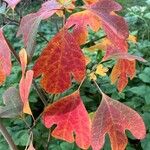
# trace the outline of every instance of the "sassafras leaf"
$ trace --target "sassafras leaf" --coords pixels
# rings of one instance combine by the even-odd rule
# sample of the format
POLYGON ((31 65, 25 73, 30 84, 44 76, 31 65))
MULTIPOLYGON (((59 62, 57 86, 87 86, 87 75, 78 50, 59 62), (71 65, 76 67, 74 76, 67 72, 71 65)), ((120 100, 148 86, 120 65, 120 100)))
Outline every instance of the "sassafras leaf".
POLYGON ((79 46, 72 35, 66 29, 62 29, 59 33, 56 34, 43 51, 41 55, 37 60, 33 68, 34 72, 34 77, 39 77, 37 76, 42 75, 41 84, 44 89, 49 93, 59 93, 63 92, 68 89, 71 85, 71 74, 75 79, 76 81, 81 82, 85 75, 86 71, 86 60, 79 46))
POLYGON ((20 24, 17 34, 17 36, 18 36, 22 35, 23 37, 24 44, 26 48, 28 56, 32 57, 33 53, 33 48, 35 43, 35 39, 37 32, 39 26, 41 21, 50 17, 59 10, 62 6, 55 0, 50 0, 52 1, 48 1, 42 4, 42 6, 39 10, 38 12, 29 14, 23 17, 20 24))
POLYGON ((125 134, 125 130, 129 130, 133 135, 135 137, 138 139, 142 139, 145 137, 146 133, 146 131, 144 123, 142 119, 138 113, 127 106, 117 101, 112 99, 103 93, 102 94, 102 99, 101 103, 94 116, 93 122, 92 125, 92 146, 93 150, 99 150, 103 147, 105 140, 105 135, 108 134, 110 139, 112 150, 124 150, 126 146, 128 141, 126 136, 125 134))
POLYGON ((128 47, 126 40, 127 39, 129 34, 128 32, 128 28, 127 24, 124 19, 124 18, 119 16, 114 12, 119 11, 122 9, 121 5, 120 5, 116 2, 112 0, 98 0, 97 2, 91 5, 88 5, 87 8, 88 9, 97 15, 100 19, 102 24, 102 28, 103 28, 107 35, 107 37, 112 43, 115 47, 122 51, 127 51, 128 47))
POLYGON ((68 28, 73 27, 71 26, 75 26, 73 28, 73 35, 80 45, 85 43, 88 35, 88 26, 94 31, 96 32, 101 26, 100 20, 93 12, 86 10, 84 11, 83 11, 76 13, 72 15, 68 18, 65 26, 68 28))
POLYGON ((135 68, 136 66, 135 67, 136 62, 135 60, 131 61, 124 59, 119 59, 113 68, 113 69, 111 73, 111 78, 110 76, 112 84, 116 83, 117 81, 117 87, 120 93, 124 88, 125 88, 128 82, 128 76, 130 79, 134 79, 132 78, 134 77, 136 72, 135 68))
POLYGON ((53 130, 52 135, 53 136, 60 139, 64 140, 71 143, 75 141, 78 146, 83 149, 88 149, 91 143, 91 123, 88 114, 82 101, 79 94, 79 91, 78 91, 74 93, 66 97, 65 97, 50 105, 44 110, 43 117, 43 121, 46 127, 49 128, 53 125, 55 124, 58 126, 53 130), (75 133, 75 138, 74 136, 75 133))

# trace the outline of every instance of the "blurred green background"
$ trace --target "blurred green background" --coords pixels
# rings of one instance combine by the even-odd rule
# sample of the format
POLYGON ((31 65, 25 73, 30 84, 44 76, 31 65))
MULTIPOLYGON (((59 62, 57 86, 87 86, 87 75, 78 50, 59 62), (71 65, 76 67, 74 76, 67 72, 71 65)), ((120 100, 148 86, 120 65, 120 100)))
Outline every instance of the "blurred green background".
MULTIPOLYGON (((136 76, 128 85, 122 93, 118 93, 118 92, 115 86, 110 84, 109 76, 110 72, 109 71, 107 76, 102 78, 98 76, 98 82, 105 93, 115 99, 120 101, 125 104, 137 111, 143 118, 146 125, 147 135, 145 139, 141 141, 136 139, 128 132, 127 133, 129 142, 127 146, 126 150, 150 150, 150 0, 116 0, 122 5, 123 9, 119 14, 124 16, 129 26, 130 34, 137 36, 137 44, 130 43, 129 53, 145 58, 149 62, 145 63, 137 62, 136 66, 137 70, 136 76)), ((46 146, 50 150, 79 150, 75 144, 70 144, 60 140, 52 138, 47 146, 47 142, 49 130, 44 127, 44 126, 39 119, 37 125, 33 128, 34 138, 34 145, 37 150, 47 150, 46 146)), ((33 124, 31 116, 24 116, 24 120, 19 118, 11 119, 2 119, 2 120, 19 149, 23 150, 25 147, 29 137, 28 130, 24 121, 28 122, 29 126, 33 124)), ((57 17, 58 16, 53 16, 52 18, 42 22, 40 26, 36 40, 36 47, 34 56, 33 61, 29 66, 30 69, 34 62, 40 54, 42 49, 47 42, 40 35, 44 35, 49 41, 57 32, 56 23, 60 28, 62 24, 62 20, 57 17)), ((89 113, 95 111, 100 103, 101 98, 97 90, 88 78, 81 88, 81 95, 85 105, 89 113)), ((39 8, 43 1, 41 0, 32 0, 27 1, 23 0, 17 7, 14 13, 10 9, 8 13, 7 13, 9 17, 12 17, 17 20, 19 19, 17 13, 21 11, 22 16, 35 11, 39 8)), ((12 86, 17 87, 21 77, 21 69, 18 64, 14 57, 12 56, 13 69, 11 75, 7 79, 4 85, 0 86, 0 105, 3 105, 2 96, 3 92, 9 87, 12 86)), ((13 23, 4 27, 5 34, 8 39, 17 52, 23 47, 23 43, 20 38, 16 38, 16 34, 18 27, 12 22, 13 23)), ((34 116, 37 117, 42 111, 44 106, 43 105, 32 87, 30 95, 30 103, 34 116)), ((88 67, 89 71, 101 58, 101 52, 98 51, 93 53, 84 50, 86 55, 88 55, 92 60, 88 67)), ((0 150, 9 150, 8 145, 0 133, 0 150)), ((0 6, 0 26, 3 26, 8 21, 3 15, 4 10, 0 6)), ((103 33, 101 32, 96 33, 96 34, 89 30, 89 41, 94 41, 95 37, 101 37, 103 33)), ((75 90, 78 86, 75 82, 72 88, 67 92, 58 96, 61 97, 75 90)), ((106 150, 110 150, 109 138, 106 137, 105 145, 103 149, 106 150)), ((113 60, 103 64, 110 69, 114 64, 113 60)), ((77 0, 78 5, 82 4, 83 1, 77 0)), ((52 95, 47 95, 50 99, 52 95)))

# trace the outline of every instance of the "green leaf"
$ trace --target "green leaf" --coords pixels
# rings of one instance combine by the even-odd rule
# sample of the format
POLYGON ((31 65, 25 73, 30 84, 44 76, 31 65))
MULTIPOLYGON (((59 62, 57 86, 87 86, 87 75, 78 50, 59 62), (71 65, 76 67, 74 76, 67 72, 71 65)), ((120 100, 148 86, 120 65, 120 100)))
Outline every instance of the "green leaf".
MULTIPOLYGON (((142 81, 146 83, 150 83, 150 67, 146 67, 143 72, 139 75, 139 77, 142 81)), ((150 18, 150 14, 149 12, 149 16, 150 18)))
POLYGON ((26 146, 26 145, 28 141, 29 135, 27 130, 20 130, 22 131, 18 131, 15 135, 14 133, 13 140, 14 140, 16 145, 25 146, 26 146))
POLYGON ((128 90, 139 96, 143 97, 143 101, 145 98, 146 104, 150 104, 150 87, 145 85, 140 85, 142 86, 133 87, 130 89, 128 90))
POLYGON ((149 143, 150 139, 150 134, 147 134, 147 137, 143 140, 141 141, 141 145, 143 149, 144 150, 150 150, 150 141, 149 143))
POLYGON ((74 150, 74 143, 72 144, 66 142, 62 142, 60 145, 61 149, 64 150, 74 150))
POLYGON ((143 114, 143 117, 145 124, 148 129, 150 129, 150 113, 146 112, 143 114))
POLYGON ((150 13, 147 13, 143 16, 146 18, 150 19, 150 13))

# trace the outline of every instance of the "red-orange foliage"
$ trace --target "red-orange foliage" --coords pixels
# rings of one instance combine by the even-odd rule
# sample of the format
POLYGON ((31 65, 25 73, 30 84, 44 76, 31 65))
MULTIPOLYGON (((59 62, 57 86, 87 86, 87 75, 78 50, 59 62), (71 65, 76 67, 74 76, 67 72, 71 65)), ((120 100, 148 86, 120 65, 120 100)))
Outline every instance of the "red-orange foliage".
MULTIPOLYGON (((30 114, 31 114, 28 99, 34 71, 34 78, 41 76, 41 86, 47 93, 54 94, 63 93, 71 87, 74 78, 80 85, 77 91, 67 96, 60 99, 46 107, 43 113, 42 119, 44 124, 47 128, 51 128, 52 125, 57 125, 55 129, 52 132, 52 136, 69 142, 73 142, 75 141, 78 146, 83 149, 88 149, 91 145, 94 150, 98 150, 102 148, 105 140, 105 134, 108 133, 111 143, 112 150, 124 150, 127 144, 127 138, 125 134, 125 130, 129 130, 136 138, 141 139, 145 137, 145 127, 141 117, 132 109, 117 101, 112 99, 103 93, 95 81, 94 81, 102 95, 102 101, 94 116, 93 121, 90 121, 88 114, 80 96, 79 90, 86 76, 86 60, 81 48, 80 45, 85 44, 88 38, 88 30, 89 28, 96 32, 101 29, 103 29, 106 35, 107 42, 104 42, 103 45, 99 45, 102 49, 105 48, 106 52, 103 58, 103 61, 110 59, 115 59, 116 63, 110 76, 111 81, 113 84, 117 83, 117 87, 120 93, 125 88, 128 83, 128 76, 131 80, 135 75, 135 60, 145 61, 144 59, 128 54, 128 39, 129 33, 127 24, 123 17, 116 14, 116 12, 122 9, 121 5, 113 0, 84 0, 85 4, 82 8, 81 12, 74 13, 66 20, 64 12, 71 12, 75 7, 75 0, 68 1, 66 0, 50 0, 45 2, 39 10, 35 13, 28 14, 22 18, 17 36, 22 35, 25 47, 27 49, 27 53, 23 49, 20 53, 20 59, 22 70, 22 76, 19 85, 20 94, 24 107, 24 112, 30 114), (39 25, 41 21, 47 19, 54 14, 59 14, 59 16, 63 17, 65 22, 63 27, 48 43, 35 63, 32 70, 26 71, 27 63, 27 54, 30 58, 33 54, 33 50, 32 50, 39 25)), ((3 34, 2 29, 0 29, 0 85, 4 82, 5 78, 10 74, 11 67, 10 54, 10 50, 3 34)), ((19 1, 15 1, 14 5, 11 5, 9 0, 8 2, 10 7, 14 8, 19 1)), ((95 74, 92 69, 92 73, 96 79, 95 74)), ((105 75, 106 70, 102 72, 105 75)))

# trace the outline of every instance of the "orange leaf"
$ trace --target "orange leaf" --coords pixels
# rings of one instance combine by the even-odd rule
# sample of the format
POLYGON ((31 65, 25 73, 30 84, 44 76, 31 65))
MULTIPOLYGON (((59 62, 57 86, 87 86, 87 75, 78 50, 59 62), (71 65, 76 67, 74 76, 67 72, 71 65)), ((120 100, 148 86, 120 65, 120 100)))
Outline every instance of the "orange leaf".
POLYGON ((10 49, 7 43, 3 34, 3 32, 1 28, 0 29, 0 85, 3 84, 4 80, 5 82, 6 76, 9 76, 11 71, 11 56, 10 49))
POLYGON ((31 109, 30 109, 28 97, 29 97, 30 88, 32 83, 33 76, 33 72, 34 71, 30 70, 25 73, 27 62, 27 55, 25 49, 22 49, 19 54, 21 64, 22 72, 22 77, 19 84, 19 90, 21 99, 24 105, 23 106, 23 112, 28 114, 32 115, 31 109))
POLYGON ((64 140, 71 143, 75 141, 80 148, 84 149, 88 149, 88 148, 90 145, 90 124, 91 126, 90 120, 88 116, 88 112, 87 112, 83 103, 80 97, 79 92, 80 91, 78 91, 74 93, 61 99, 58 101, 48 106, 45 110, 43 114, 43 121, 46 127, 49 128, 54 124, 57 124, 57 127, 53 130, 52 135, 53 136, 60 139, 64 140), (75 132, 75 136, 74 138, 74 134, 75 132))
POLYGON ((25 49, 21 49, 19 53, 19 56, 22 70, 22 75, 24 76, 26 70, 27 62, 27 54, 25 49))
POLYGON ((122 8, 118 3, 112 0, 97 0, 99 1, 91 5, 87 6, 88 9, 99 16, 100 20, 101 20, 102 26, 107 35, 107 37, 115 47, 122 51, 127 51, 128 47, 126 40, 127 39, 129 34, 128 32, 128 28, 127 24, 124 19, 125 18, 118 16, 119 15, 115 14, 115 11, 120 11, 122 8))
POLYGON ((145 137, 146 133, 146 131, 144 123, 142 119, 138 113, 125 105, 117 101, 112 99, 103 93, 102 94, 102 99, 101 103, 94 116, 92 127, 92 146, 93 150, 98 150, 102 148, 104 144, 105 140, 105 135, 108 133, 110 139, 112 150, 124 150, 126 146, 128 141, 126 136, 125 134, 125 130, 129 130, 133 135, 135 137, 138 139, 142 139, 145 137))
POLYGON ((83 0, 85 4, 92 4, 97 2, 99 0, 83 0))
POLYGON ((41 55, 37 60, 33 68, 34 72, 34 77, 39 77, 37 76, 42 75, 41 85, 47 92, 52 93, 59 93, 63 92, 68 89, 71 85, 71 75, 73 75, 75 79, 79 82, 81 82, 85 75, 86 69, 86 63, 85 58, 79 46, 76 42, 74 38, 68 31, 64 29, 57 33, 53 39, 51 40, 43 51, 41 55))
POLYGON ((86 41, 88 35, 88 31, 87 27, 89 26, 92 30, 96 32, 97 31, 98 31, 101 25, 100 20, 95 14, 87 10, 84 11, 80 12, 79 12, 72 15, 68 18, 66 24, 64 25, 68 28, 73 27, 71 26, 75 26, 73 28, 73 35, 80 45, 84 44, 86 41))
POLYGON ((90 51, 95 51, 96 49, 101 50, 107 50, 108 46, 112 45, 112 43, 110 42, 111 41, 106 38, 103 39, 99 42, 93 46, 92 46, 88 48, 85 48, 90 51))
POLYGON ((130 77, 130 79, 134 79, 133 78, 135 75, 135 64, 136 64, 135 60, 131 61, 124 59, 119 59, 115 65, 111 73, 111 81, 113 85, 117 80, 117 87, 120 93, 124 88, 125 88, 128 82, 128 77, 130 77))

